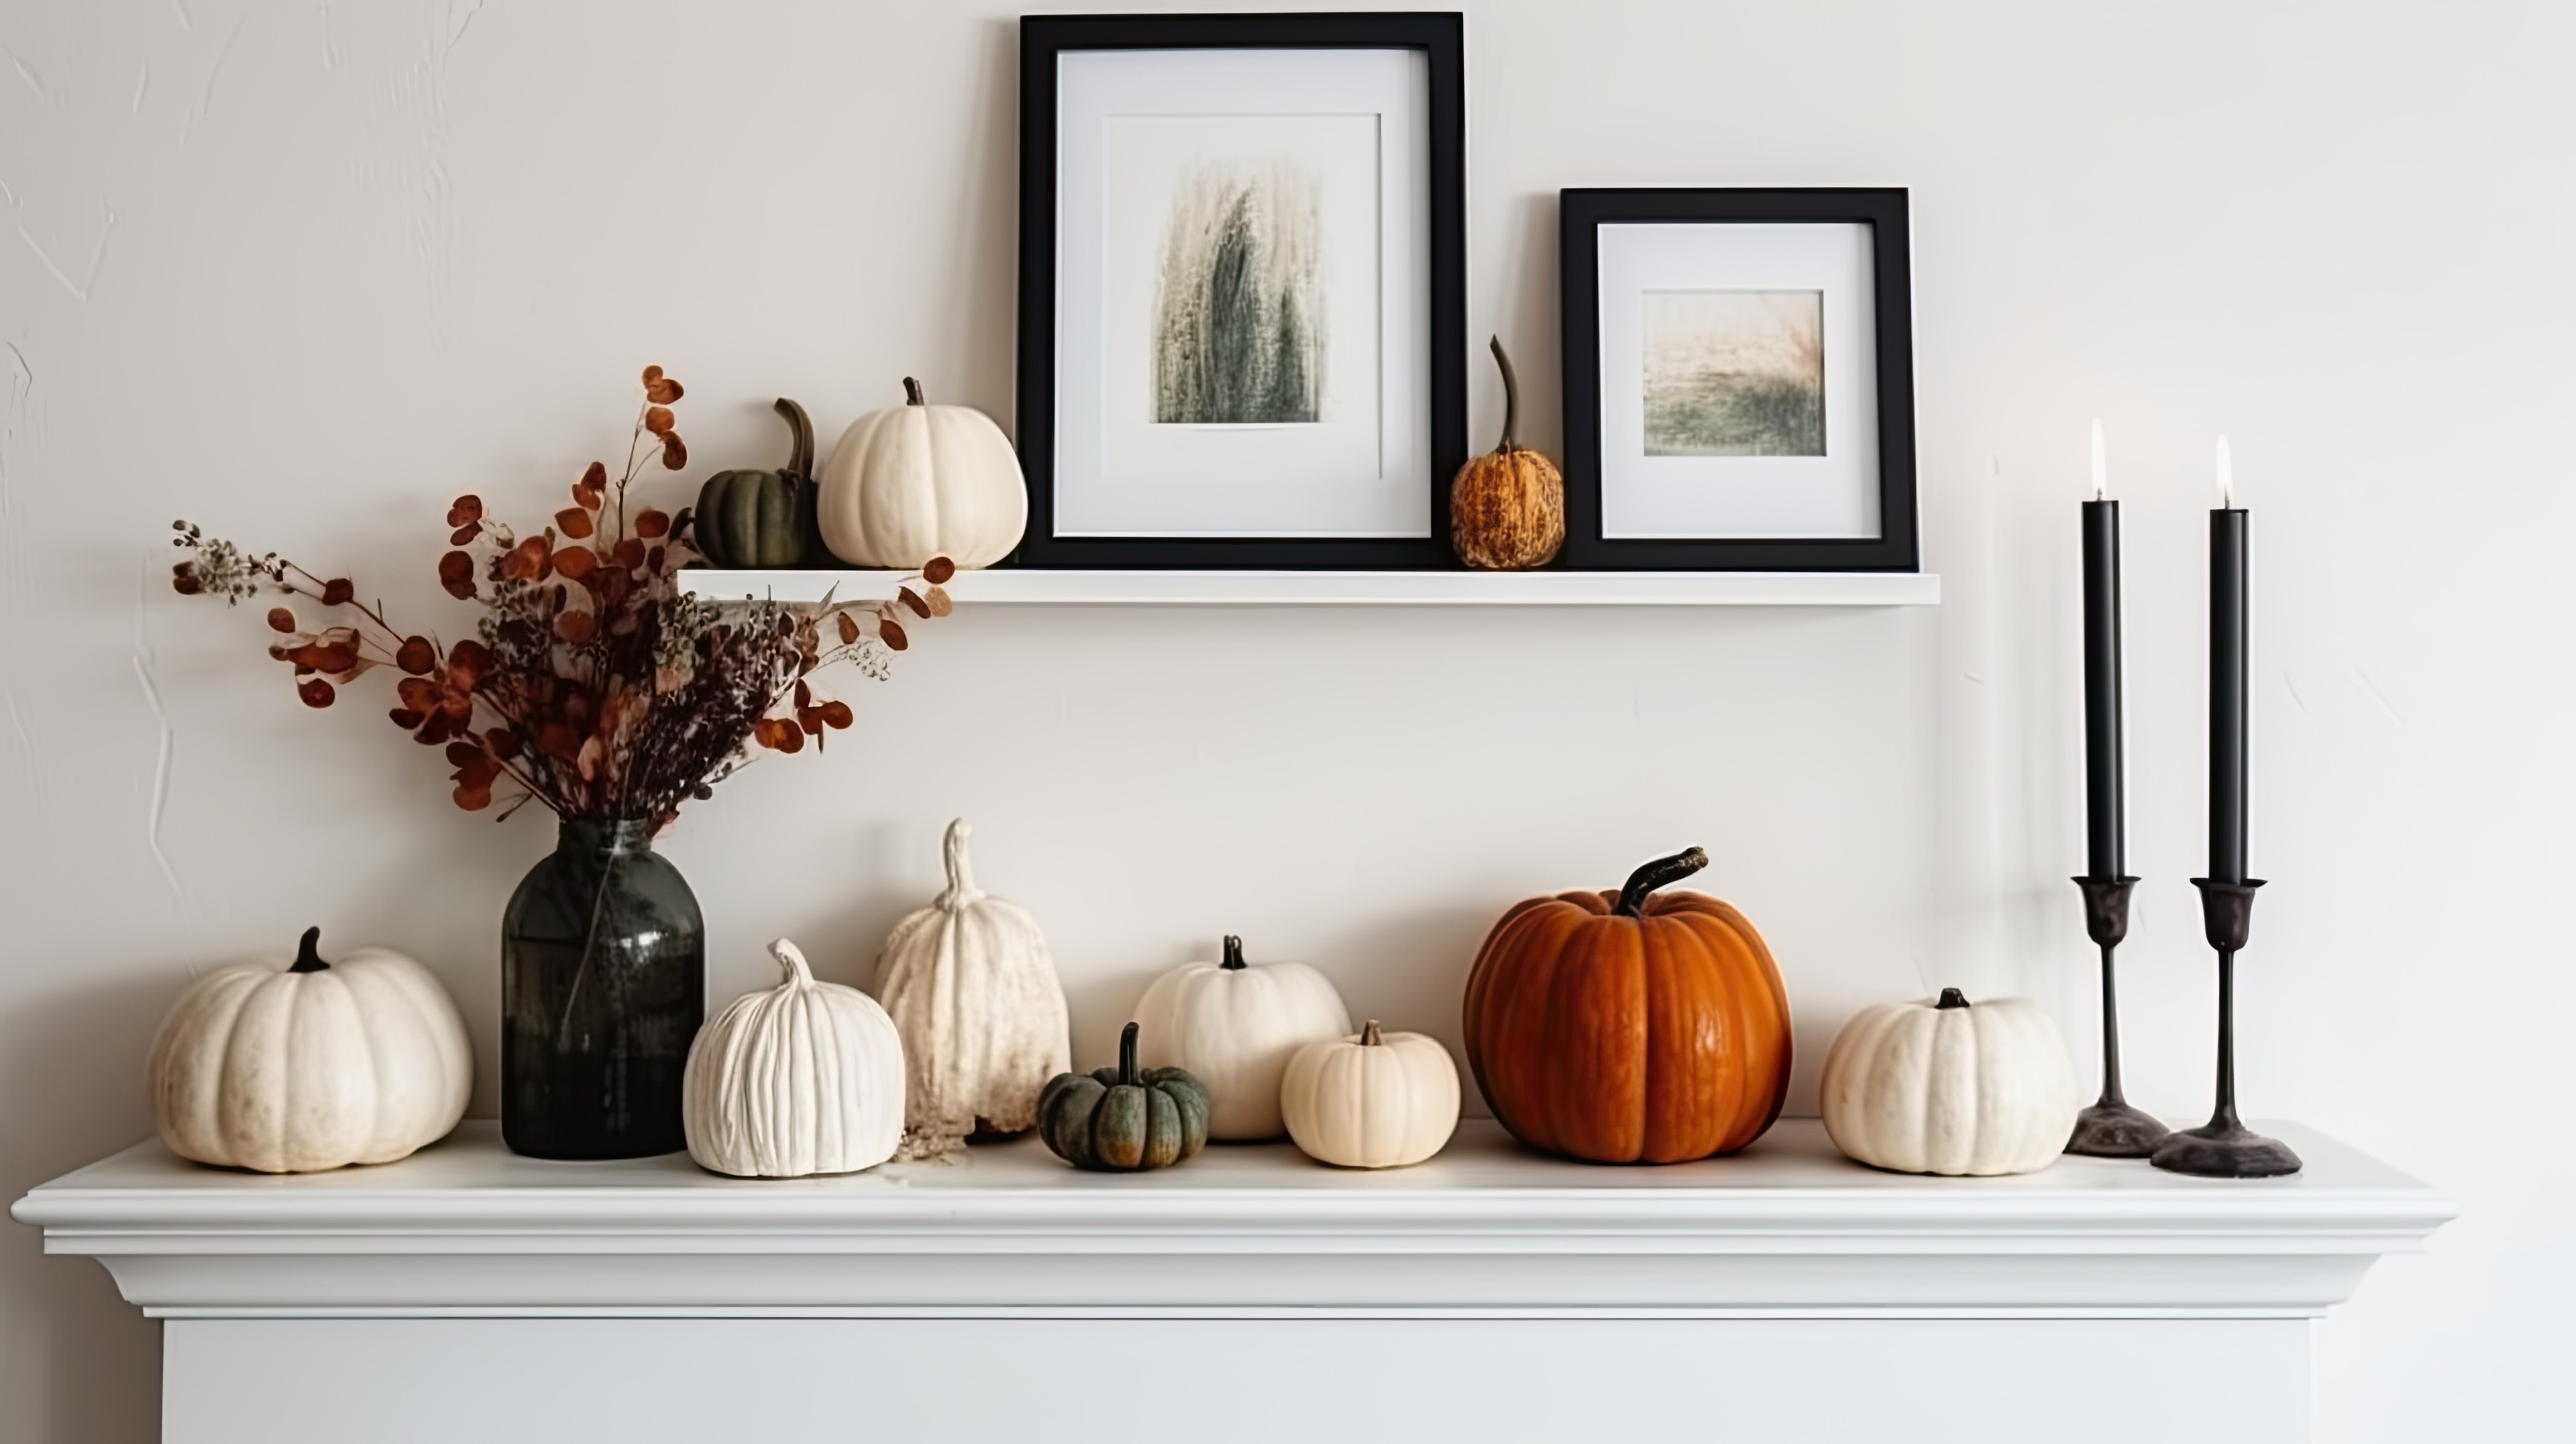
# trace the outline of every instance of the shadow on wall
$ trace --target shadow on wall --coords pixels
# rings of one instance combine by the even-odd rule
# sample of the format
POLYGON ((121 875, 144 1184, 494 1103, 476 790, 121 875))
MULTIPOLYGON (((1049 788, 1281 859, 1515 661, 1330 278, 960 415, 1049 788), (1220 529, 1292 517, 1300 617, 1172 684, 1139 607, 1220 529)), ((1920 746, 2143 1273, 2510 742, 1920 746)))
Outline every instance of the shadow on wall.
MULTIPOLYGON (((111 1278, 93 1259, 44 1256, 38 1230, 11 1222, 0 1245, 0 1297, 9 1300, 4 1347, 0 1345, 0 1434, 58 1444, 145 1444, 159 1434, 159 1329, 120 1297, 111 1278), (43 1417, 20 1417, 16 1411, 41 1402, 43 1417)), ((9 1160, 0 1188, 12 1202, 32 1187, 147 1137, 153 1128, 142 1080, 152 1031, 189 980, 175 969, 165 978, 66 992, 16 1007, 0 1040, 0 1097, 14 1101, 0 1116, 0 1157, 9 1160)))

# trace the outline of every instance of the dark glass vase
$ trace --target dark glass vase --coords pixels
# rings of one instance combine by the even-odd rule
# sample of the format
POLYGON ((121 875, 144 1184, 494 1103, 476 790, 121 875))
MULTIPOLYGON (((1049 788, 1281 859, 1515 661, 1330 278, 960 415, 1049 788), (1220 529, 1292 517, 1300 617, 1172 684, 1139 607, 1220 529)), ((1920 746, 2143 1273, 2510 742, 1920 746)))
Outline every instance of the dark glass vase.
POLYGON ((523 878, 504 912, 502 1120, 504 1141, 515 1153, 553 1159, 599 1159, 649 1156, 683 1149, 682 1086, 686 1056, 704 1013, 704 924, 694 895, 674 865, 652 851, 645 821, 564 821, 559 824, 558 847, 523 878))

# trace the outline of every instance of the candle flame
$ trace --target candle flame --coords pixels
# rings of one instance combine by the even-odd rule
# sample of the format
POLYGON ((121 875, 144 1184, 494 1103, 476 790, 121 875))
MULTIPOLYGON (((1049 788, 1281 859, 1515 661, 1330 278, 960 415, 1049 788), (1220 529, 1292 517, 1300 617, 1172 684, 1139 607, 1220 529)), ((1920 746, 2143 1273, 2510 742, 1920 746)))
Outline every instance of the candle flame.
POLYGON ((2215 464, 2221 509, 2234 509, 2232 474, 2232 454, 2228 439, 2222 434, 2216 442, 2215 464))
POLYGON ((2101 420, 2097 417, 2092 421, 2091 438, 2091 471, 2095 500, 2105 499, 2107 494, 2107 471, 2105 441, 2101 420))

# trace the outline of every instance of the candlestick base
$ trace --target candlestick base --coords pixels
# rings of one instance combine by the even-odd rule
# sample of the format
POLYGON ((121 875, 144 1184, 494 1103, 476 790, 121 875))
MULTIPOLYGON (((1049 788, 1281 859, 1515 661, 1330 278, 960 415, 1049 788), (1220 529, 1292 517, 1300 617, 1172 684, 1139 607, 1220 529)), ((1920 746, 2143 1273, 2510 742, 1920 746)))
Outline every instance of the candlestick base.
POLYGON ((2063 1152, 2074 1155, 2113 1158, 2149 1158, 2174 1134, 2166 1125, 2143 1111, 2117 1100, 2104 1100, 2081 1111, 2072 1135, 2063 1152))
POLYGON ((2283 1142, 2254 1133, 2232 1118, 2224 1118, 2201 1127, 2172 1133, 2165 1143, 2153 1151, 2150 1160, 2154 1167, 2195 1177, 2245 1179, 2278 1177, 2296 1174, 2304 1168, 2301 1158, 2283 1142))
POLYGON ((2114 949, 2124 940, 2128 928, 2130 900, 2138 879, 2130 876, 2099 878, 2087 876, 2073 879, 2084 897, 2088 937, 2099 947, 2102 972, 2103 1048, 2103 1090, 2098 1102, 2082 1111, 2064 1152, 2084 1156, 2119 1158, 2148 1158, 2171 1134, 2162 1122, 2126 1103, 2121 1090, 2114 949))

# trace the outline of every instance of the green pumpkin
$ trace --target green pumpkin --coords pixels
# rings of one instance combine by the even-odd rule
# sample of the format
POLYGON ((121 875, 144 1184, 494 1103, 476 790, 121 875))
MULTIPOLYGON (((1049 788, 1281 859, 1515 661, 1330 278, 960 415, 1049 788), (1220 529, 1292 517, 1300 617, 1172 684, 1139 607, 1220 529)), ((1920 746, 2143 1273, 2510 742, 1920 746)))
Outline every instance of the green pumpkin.
POLYGON ((1185 1069, 1136 1067, 1138 1024, 1131 1021, 1122 1032, 1118 1067, 1055 1075, 1043 1088, 1038 1105, 1038 1131, 1050 1150, 1076 1167, 1102 1171, 1142 1171, 1181 1162, 1199 1151, 1206 1141, 1211 1102, 1207 1088, 1185 1069))
POLYGON ((721 568, 788 568, 833 565, 822 544, 816 517, 817 488, 812 476, 813 434, 809 419, 796 401, 781 397, 774 405, 791 429, 792 453, 788 466, 778 471, 747 469, 718 472, 703 485, 695 511, 695 546, 714 565, 721 568))

